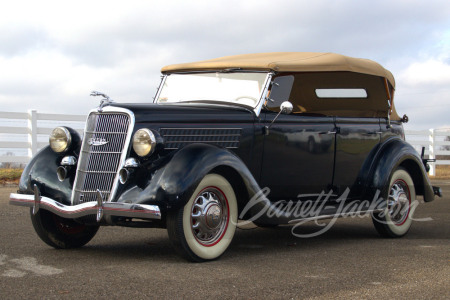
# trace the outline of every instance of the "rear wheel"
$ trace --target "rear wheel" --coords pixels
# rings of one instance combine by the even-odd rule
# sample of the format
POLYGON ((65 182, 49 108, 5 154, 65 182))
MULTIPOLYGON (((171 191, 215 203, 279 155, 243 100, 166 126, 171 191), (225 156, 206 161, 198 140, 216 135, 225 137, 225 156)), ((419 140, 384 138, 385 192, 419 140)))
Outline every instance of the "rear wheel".
POLYGON ((31 208, 30 213, 33 226, 40 239, 50 246, 60 249, 76 248, 81 247, 88 243, 95 235, 100 227, 98 226, 86 225, 75 222, 74 220, 63 218, 46 210, 42 209, 40 210, 34 215, 31 208))
POLYGON ((387 196, 387 207, 383 212, 373 215, 373 222, 376 229, 380 235, 387 237, 400 237, 405 235, 411 227, 414 210, 412 204, 416 197, 414 185, 412 178, 406 170, 402 168, 398 168, 392 175, 387 196))
POLYGON ((234 191, 231 185, 223 176, 216 174, 208 174, 202 180, 185 206, 176 211, 169 214, 167 220, 167 228, 170 239, 176 250, 184 257, 192 261, 199 262, 213 260, 221 256, 229 246, 235 233, 238 212, 236 198, 234 191))

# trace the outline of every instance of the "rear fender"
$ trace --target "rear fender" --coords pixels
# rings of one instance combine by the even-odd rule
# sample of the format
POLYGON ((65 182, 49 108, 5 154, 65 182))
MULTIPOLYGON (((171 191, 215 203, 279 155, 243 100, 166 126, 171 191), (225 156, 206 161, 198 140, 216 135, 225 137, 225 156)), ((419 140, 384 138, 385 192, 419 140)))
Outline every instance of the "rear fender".
POLYGON ((434 192, 421 158, 415 149, 409 144, 403 140, 398 138, 394 138, 388 140, 381 145, 380 146, 368 177, 366 178, 367 186, 371 188, 366 190, 366 196, 370 199, 375 196, 377 190, 381 191, 381 195, 387 195, 390 179, 393 171, 400 167, 406 169, 412 178, 415 186, 417 195, 423 195, 425 202, 429 202, 434 200, 434 192))

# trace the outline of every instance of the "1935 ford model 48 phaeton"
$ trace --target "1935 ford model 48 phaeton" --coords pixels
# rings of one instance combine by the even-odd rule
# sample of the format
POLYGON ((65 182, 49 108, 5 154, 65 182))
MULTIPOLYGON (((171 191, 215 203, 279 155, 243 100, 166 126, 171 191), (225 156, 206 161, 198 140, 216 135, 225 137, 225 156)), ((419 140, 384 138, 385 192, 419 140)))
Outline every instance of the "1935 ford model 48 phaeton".
POLYGON ((391 73, 375 62, 329 53, 266 53, 225 57, 211 60, 164 67, 162 81, 152 104, 120 104, 97 92, 92 95, 103 96, 102 104, 88 115, 83 138, 69 127, 56 127, 50 137, 50 145, 39 152, 26 167, 21 178, 18 192, 10 195, 10 204, 30 207, 32 224, 40 238, 54 248, 70 248, 83 246, 91 240, 101 225, 167 228, 172 244, 181 255, 192 261, 216 260, 227 249, 234 235, 238 220, 250 220, 260 226, 274 226, 300 220, 350 215, 342 211, 343 203, 360 203, 356 212, 372 214, 376 230, 383 236, 398 237, 406 234, 411 225, 416 195, 422 195, 426 203, 441 193, 439 188, 431 185, 426 173, 427 163, 405 140, 402 124, 408 117, 398 117, 393 102, 395 83, 391 73), (315 215, 304 216, 293 213, 292 208, 305 201, 327 201, 315 215))

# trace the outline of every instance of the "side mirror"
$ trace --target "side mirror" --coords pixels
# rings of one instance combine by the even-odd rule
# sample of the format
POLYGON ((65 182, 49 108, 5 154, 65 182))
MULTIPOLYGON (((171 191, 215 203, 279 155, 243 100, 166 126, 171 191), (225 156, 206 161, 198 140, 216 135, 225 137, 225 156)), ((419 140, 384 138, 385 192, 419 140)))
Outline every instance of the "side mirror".
POLYGON ((288 101, 284 101, 280 106, 280 110, 273 120, 272 121, 269 126, 265 126, 264 129, 264 134, 269 136, 270 128, 282 112, 284 114, 289 114, 291 113, 293 109, 293 104, 288 101))
POLYGON ((291 103, 288 101, 284 101, 280 106, 280 112, 284 114, 289 114, 293 111, 293 107, 292 103, 291 103))

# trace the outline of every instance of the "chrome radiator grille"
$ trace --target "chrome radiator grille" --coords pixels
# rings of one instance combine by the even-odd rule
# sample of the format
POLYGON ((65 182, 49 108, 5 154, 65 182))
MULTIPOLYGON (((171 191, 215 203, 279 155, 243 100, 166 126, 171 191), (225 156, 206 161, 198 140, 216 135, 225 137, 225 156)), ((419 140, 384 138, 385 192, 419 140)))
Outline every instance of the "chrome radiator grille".
POLYGON ((78 167, 72 195, 72 204, 78 204, 97 200, 97 189, 101 192, 104 200, 110 200, 114 195, 117 182, 116 176, 124 158, 123 153, 127 149, 129 140, 127 138, 131 133, 133 125, 130 115, 124 113, 110 112, 99 113, 95 112, 90 114, 87 121, 82 147, 79 159, 78 167))

